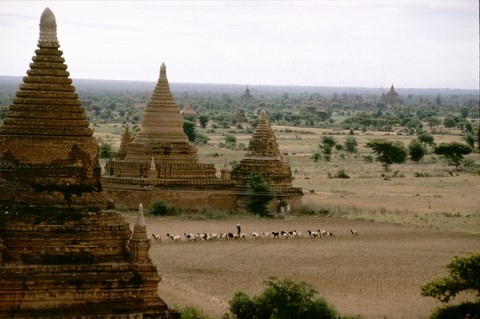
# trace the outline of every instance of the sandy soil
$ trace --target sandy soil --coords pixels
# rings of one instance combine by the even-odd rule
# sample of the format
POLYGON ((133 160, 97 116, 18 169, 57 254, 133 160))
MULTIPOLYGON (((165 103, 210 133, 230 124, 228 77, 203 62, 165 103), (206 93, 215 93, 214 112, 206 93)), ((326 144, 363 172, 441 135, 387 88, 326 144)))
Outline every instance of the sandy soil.
MULTIPOLYGON (((168 305, 178 307, 193 306, 201 309, 212 318, 219 318, 228 311, 228 303, 236 291, 243 291, 251 296, 260 293, 264 288, 263 281, 271 276, 301 280, 313 285, 318 292, 343 315, 360 315, 364 318, 424 318, 440 303, 431 298, 421 297, 420 286, 432 279, 446 274, 444 267, 454 255, 464 255, 467 251, 480 251, 480 235, 467 234, 369 222, 317 217, 290 217, 284 220, 268 220, 249 218, 238 220, 221 220, 195 221, 176 218, 162 218, 146 217, 148 233, 162 234, 162 243, 152 243, 150 255, 163 279, 159 286, 159 294, 168 305), (335 233, 336 237, 319 239, 263 239, 255 240, 249 236, 251 232, 264 232, 298 230, 307 236, 307 230, 324 229, 335 233), (242 230, 249 238, 245 240, 218 241, 189 243, 183 240, 184 232, 209 232, 213 233, 234 232, 237 222, 242 225, 242 230), (171 242, 166 239, 166 233, 183 235, 181 242, 171 242), (349 229, 357 229, 359 236, 353 238, 349 229)), ((133 224, 135 216, 130 214, 125 217, 133 224)))

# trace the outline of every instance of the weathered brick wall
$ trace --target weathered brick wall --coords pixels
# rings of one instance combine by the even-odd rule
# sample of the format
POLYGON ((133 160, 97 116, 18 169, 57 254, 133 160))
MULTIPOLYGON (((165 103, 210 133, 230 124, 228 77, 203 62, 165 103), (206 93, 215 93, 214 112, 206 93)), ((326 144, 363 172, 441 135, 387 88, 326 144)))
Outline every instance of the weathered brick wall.
POLYGON ((118 187, 112 188, 107 185, 103 185, 104 192, 109 196, 114 199, 118 208, 123 207, 135 210, 138 208, 139 203, 142 203, 147 209, 154 200, 161 200, 181 210, 191 211, 195 212, 204 207, 208 207, 216 209, 236 209, 237 205, 237 196, 235 191, 231 190, 218 190, 166 189, 143 189, 123 187, 125 188, 118 187))

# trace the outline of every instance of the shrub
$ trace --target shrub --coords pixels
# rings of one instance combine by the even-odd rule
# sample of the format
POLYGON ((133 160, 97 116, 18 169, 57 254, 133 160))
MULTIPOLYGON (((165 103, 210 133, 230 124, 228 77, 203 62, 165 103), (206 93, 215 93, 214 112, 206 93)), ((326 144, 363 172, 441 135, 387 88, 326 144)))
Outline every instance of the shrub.
POLYGON ((319 158, 320 160, 322 156, 320 152, 316 151, 318 152, 314 152, 311 157, 314 161, 314 162, 318 162, 319 158))
POLYGON ((349 136, 345 139, 344 144, 344 146, 347 151, 351 153, 355 153, 358 145, 358 143, 354 136, 349 136))
POLYGON ((262 175, 258 172, 254 172, 247 176, 246 181, 248 186, 246 202, 246 207, 247 211, 260 216, 265 217, 269 216, 268 207, 268 203, 275 197, 267 181, 265 181, 262 175))
POLYGON ((371 155, 365 155, 364 157, 363 155, 363 160, 366 162, 370 163, 373 162, 373 156, 371 155))
POLYGON ((422 296, 427 296, 435 298, 442 302, 447 303, 457 295, 462 292, 468 291, 473 292, 476 296, 478 300, 474 303, 462 303, 458 305, 449 305, 446 307, 436 309, 430 318, 478 318, 480 307, 480 276, 480 253, 472 253, 463 257, 454 256, 452 260, 446 267, 449 272, 449 277, 438 278, 422 286, 421 291, 422 296))
POLYGON ((313 299, 317 292, 312 286, 303 282, 295 282, 289 279, 280 280, 276 278, 269 278, 265 283, 266 287, 262 294, 251 298, 243 292, 237 292, 229 303, 231 312, 235 315, 237 319, 289 319, 293 318, 304 319, 326 319, 338 317, 335 310, 322 299, 313 299))
POLYGON ((184 319, 210 319, 208 316, 203 313, 203 311, 196 308, 189 306, 185 306, 181 311, 181 318, 184 319))
POLYGON ((147 213, 151 215, 158 216, 171 216, 176 214, 176 211, 174 207, 168 204, 163 201, 158 200, 154 200, 151 204, 149 208, 147 213))
POLYGON ((419 162, 424 156, 426 152, 424 147, 420 142, 416 140, 412 140, 409 145, 408 147, 408 151, 410 156, 410 158, 412 161, 419 162))
POLYGON ((338 173, 334 176, 337 178, 342 178, 347 179, 351 177, 346 173, 347 172, 343 169, 340 169, 336 172, 338 173))

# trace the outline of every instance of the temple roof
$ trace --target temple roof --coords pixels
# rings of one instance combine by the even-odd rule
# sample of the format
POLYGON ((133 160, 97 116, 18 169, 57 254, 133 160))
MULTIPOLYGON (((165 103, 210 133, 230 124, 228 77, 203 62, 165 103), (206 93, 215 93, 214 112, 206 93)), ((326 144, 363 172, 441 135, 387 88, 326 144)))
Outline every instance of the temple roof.
POLYGON ((166 67, 163 62, 160 69, 160 76, 150 100, 146 107, 142 116, 141 127, 134 140, 133 143, 140 144, 173 143, 188 143, 188 139, 183 130, 183 120, 178 107, 175 102, 170 89, 166 73, 166 67))
POLYGON ((92 136, 93 132, 90 128, 74 87, 69 76, 62 51, 58 49, 60 45, 57 39, 55 18, 51 10, 46 8, 41 17, 40 33, 36 55, 32 57, 33 62, 17 92, 3 125, 0 129, 0 134, 74 136, 92 136))
POLYGON ((252 138, 249 143, 248 151, 245 157, 268 157, 272 158, 281 159, 281 155, 276 138, 272 129, 270 125, 270 121, 266 119, 266 112, 262 110, 260 120, 253 134, 252 138))
POLYGON ((0 128, 0 318, 41 318, 45 319, 74 318, 180 318, 179 313, 169 311, 167 305, 158 297, 158 284, 160 278, 148 254, 149 244, 142 211, 135 227, 135 238, 131 238, 132 233, 128 224, 119 213, 114 210, 113 204, 102 191, 97 141, 93 136, 64 63, 57 39, 55 17, 48 7, 41 16, 38 47, 29 70, 6 116, 5 124, 0 128))
POLYGON ((38 46, 29 69, 7 113, 3 124, 0 128, 0 207, 6 205, 19 205, 25 207, 64 207, 105 207, 106 200, 101 193, 100 174, 98 159, 98 146, 69 75, 57 37, 55 17, 48 7, 41 16, 38 46))
POLYGON ((254 172, 261 173, 264 178, 272 185, 276 185, 291 186, 293 180, 289 164, 284 161, 279 149, 277 141, 269 121, 266 117, 265 111, 262 110, 260 120, 249 143, 248 151, 239 164, 237 168, 232 171, 232 179, 240 183, 244 183, 248 175, 254 172))

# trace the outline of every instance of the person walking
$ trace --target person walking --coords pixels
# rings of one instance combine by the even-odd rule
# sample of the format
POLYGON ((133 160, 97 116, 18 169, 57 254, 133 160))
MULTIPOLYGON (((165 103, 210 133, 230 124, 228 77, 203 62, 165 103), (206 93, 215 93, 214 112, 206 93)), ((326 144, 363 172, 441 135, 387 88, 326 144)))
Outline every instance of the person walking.
POLYGON ((241 228, 240 224, 237 224, 236 229, 237 227, 237 233, 240 237, 241 232, 241 228))

